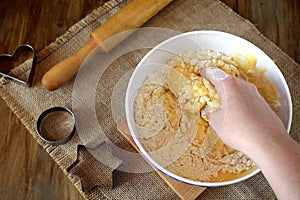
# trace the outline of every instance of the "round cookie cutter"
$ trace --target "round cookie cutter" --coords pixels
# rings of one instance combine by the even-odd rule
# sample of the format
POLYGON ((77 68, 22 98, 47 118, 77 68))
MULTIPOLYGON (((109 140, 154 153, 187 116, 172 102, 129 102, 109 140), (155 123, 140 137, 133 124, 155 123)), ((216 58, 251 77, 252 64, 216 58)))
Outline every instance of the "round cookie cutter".
POLYGON ((59 145, 63 144, 67 142, 72 138, 75 133, 76 127, 75 121, 75 117, 72 111, 69 109, 65 107, 53 107, 51 108, 50 108, 41 113, 36 123, 36 132, 39 137, 44 141, 52 145, 59 145), (69 114, 71 116, 73 124, 72 130, 62 139, 55 140, 47 139, 47 138, 43 132, 42 129, 42 123, 45 118, 51 114, 55 113, 56 112, 65 112, 69 114))

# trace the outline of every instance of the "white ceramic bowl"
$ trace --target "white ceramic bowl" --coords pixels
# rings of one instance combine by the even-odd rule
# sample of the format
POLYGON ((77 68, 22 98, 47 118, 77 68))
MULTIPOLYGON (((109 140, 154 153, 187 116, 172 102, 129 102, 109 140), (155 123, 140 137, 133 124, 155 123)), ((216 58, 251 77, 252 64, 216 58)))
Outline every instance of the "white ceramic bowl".
POLYGON ((137 131, 134 119, 133 104, 139 88, 143 83, 147 75, 155 71, 159 66, 178 54, 188 51, 191 51, 205 49, 210 49, 227 53, 234 53, 238 52, 243 54, 246 53, 256 56, 257 60, 257 67, 266 69, 265 75, 271 79, 275 85, 279 93, 281 106, 280 113, 288 132, 290 131, 292 116, 292 105, 291 98, 288 86, 282 74, 271 58, 266 55, 262 50, 246 40, 231 34, 215 31, 195 31, 193 32, 183 33, 170 38, 161 43, 148 52, 144 58, 139 63, 131 76, 126 93, 125 105, 126 111, 126 116, 130 132, 136 144, 143 155, 154 167, 173 178, 186 183, 199 186, 212 187, 228 185, 245 180, 257 174, 260 171, 257 167, 255 170, 244 176, 231 181, 217 182, 202 182, 186 179, 168 171, 153 160, 144 148, 137 136, 137 131))

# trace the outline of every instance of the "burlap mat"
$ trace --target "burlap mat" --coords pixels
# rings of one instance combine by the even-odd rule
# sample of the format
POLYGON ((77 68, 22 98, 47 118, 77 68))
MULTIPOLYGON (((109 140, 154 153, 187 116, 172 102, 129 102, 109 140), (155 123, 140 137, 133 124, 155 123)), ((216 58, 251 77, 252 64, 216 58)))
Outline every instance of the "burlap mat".
MULTIPOLYGON (((32 136, 37 140, 67 175, 85 198, 90 199, 178 199, 176 195, 168 186, 155 172, 143 173, 119 173, 114 189, 107 189, 103 187, 97 187, 86 193, 82 192, 79 179, 69 173, 66 169, 73 164, 77 157, 77 145, 82 143, 77 135, 66 144, 55 147, 45 143, 38 138, 35 131, 35 123, 40 113, 49 107, 58 106, 72 107, 72 95, 73 81, 55 92, 49 92, 44 89, 39 82, 43 74, 54 65, 65 58, 84 45, 88 38, 90 33, 109 18, 122 7, 127 4, 130 0, 112 0, 76 24, 66 33, 39 53, 37 59, 37 70, 33 88, 28 88, 1 78, 0 92, 2 97, 27 128, 32 136)), ((300 142, 299 107, 300 66, 286 54, 258 31, 253 24, 239 16, 220 1, 212 0, 177 0, 144 25, 150 27, 165 27, 181 32, 196 30, 217 30, 231 33, 247 39, 265 51, 276 63, 286 78, 292 95, 294 109, 292 130, 290 134, 296 141, 300 142)), ((105 132, 112 142, 125 149, 130 149, 130 145, 119 134, 116 129, 116 123, 110 111, 111 99, 105 95, 111 96, 114 88, 118 88, 120 97, 124 97, 127 82, 133 69, 147 51, 139 51, 122 56, 105 71, 103 77, 100 81, 98 91, 100 95, 96 95, 96 107, 100 124, 105 124, 105 132)), ((223 187, 207 189, 199 198, 204 199, 272 199, 276 198, 262 174, 259 174, 241 183, 223 187)), ((18 67, 19 76, 23 76, 30 70, 27 62, 18 67)), ((120 113, 119 120, 124 118, 123 98, 119 98, 119 109, 120 113)), ((108 175, 99 173, 100 178, 108 175)))

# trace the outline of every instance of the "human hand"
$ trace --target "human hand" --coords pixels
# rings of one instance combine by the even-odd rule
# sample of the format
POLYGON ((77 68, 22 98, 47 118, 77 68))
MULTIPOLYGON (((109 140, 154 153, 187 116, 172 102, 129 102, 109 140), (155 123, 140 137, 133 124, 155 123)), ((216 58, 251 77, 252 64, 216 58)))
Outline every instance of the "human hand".
POLYGON ((216 131, 225 144, 235 149, 243 152, 253 160, 261 170, 276 194, 281 199, 300 199, 300 194, 299 188, 300 178, 299 172, 300 168, 300 145, 287 134, 285 126, 279 118, 259 93, 256 87, 252 84, 226 74, 221 70, 217 68, 208 68, 200 74, 209 80, 215 87, 221 98, 222 104, 222 108, 208 113, 210 124, 216 131))
POLYGON ((255 141, 263 139, 268 139, 268 137, 272 137, 272 133, 279 131, 286 132, 284 125, 264 99, 259 93, 255 85, 240 79, 228 75, 218 68, 210 67, 202 71, 201 75, 209 80, 215 87, 221 98, 222 104, 222 108, 215 110, 208 110, 208 114, 211 126, 217 133, 224 143, 233 148, 245 152, 252 148, 255 141))

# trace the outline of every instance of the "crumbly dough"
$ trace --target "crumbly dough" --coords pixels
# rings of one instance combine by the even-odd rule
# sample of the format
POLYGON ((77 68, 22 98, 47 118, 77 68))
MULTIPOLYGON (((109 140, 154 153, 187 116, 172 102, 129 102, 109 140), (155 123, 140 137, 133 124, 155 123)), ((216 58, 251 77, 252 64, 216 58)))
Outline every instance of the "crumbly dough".
POLYGON ((188 52, 175 56, 164 65, 160 67, 152 74, 148 76, 141 87, 135 100, 134 109, 135 119, 139 134, 140 140, 144 147, 155 161, 173 173, 182 177, 198 181, 224 181, 233 179, 240 174, 252 169, 255 165, 247 156, 240 152, 230 148, 221 141, 213 129, 209 126, 209 122, 205 111, 207 107, 211 109, 216 109, 221 107, 221 101, 219 96, 215 89, 208 80, 200 76, 200 71, 207 67, 214 66, 219 68, 231 75, 252 82, 258 86, 259 90, 266 100, 275 108, 279 107, 277 93, 270 81, 263 78, 263 71, 256 71, 256 63, 255 58, 244 57, 239 54, 233 56, 210 50, 202 50, 204 51, 188 52))

